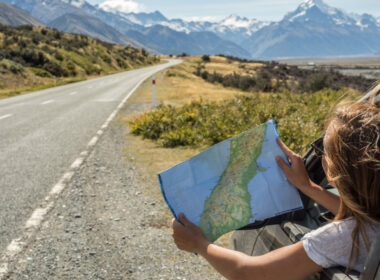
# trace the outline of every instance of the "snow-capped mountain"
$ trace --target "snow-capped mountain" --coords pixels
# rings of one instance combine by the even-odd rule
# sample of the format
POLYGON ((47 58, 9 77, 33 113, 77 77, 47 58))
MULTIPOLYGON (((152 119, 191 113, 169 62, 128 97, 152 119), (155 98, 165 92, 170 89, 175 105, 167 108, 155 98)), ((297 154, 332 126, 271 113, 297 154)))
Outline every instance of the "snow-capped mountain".
POLYGON ((84 34, 99 39, 124 45, 131 44, 137 47, 145 47, 148 51, 156 53, 173 54, 180 54, 184 52, 194 55, 211 54, 222 54, 231 55, 248 58, 249 54, 246 50, 235 43, 228 40, 224 40, 212 32, 201 31, 199 32, 179 32, 164 25, 168 21, 160 12, 148 13, 125 13, 114 10, 107 11, 107 9, 93 6, 84 0, 1 0, 9 3, 27 12, 43 22, 52 27, 65 32, 84 34), (162 22, 162 25, 156 24, 162 22))
POLYGON ((326 4, 321 0, 306 0, 294 11, 289 13, 284 16, 283 21, 298 22, 318 21, 322 23, 328 24, 352 26, 357 26, 363 29, 368 27, 371 25, 377 25, 377 19, 369 14, 365 14, 361 15, 353 13, 349 14, 340 9, 335 8, 331 7, 326 4))
POLYGON ((123 35, 123 42, 136 42, 160 53, 177 54, 184 52, 191 54, 217 54, 221 53, 243 57, 265 58, 305 56, 328 56, 370 54, 378 53, 380 48, 380 17, 375 17, 369 14, 349 14, 342 10, 329 6, 321 0, 305 0, 293 11, 286 14, 280 22, 265 22, 236 15, 231 15, 217 22, 176 19, 168 19, 158 11, 150 13, 133 13, 128 9, 120 9, 106 1, 94 6, 90 4, 85 0, 1 0, 22 9, 48 25, 53 21, 56 28, 63 30, 72 30, 113 42, 123 35), (77 27, 73 25, 69 20, 75 19, 77 27), (104 27, 108 31, 100 30, 104 27))
POLYGON ((160 25, 153 25, 140 32, 135 30, 131 30, 126 33, 127 36, 139 42, 152 49, 158 50, 158 52, 166 54, 180 54, 184 52, 191 55, 214 54, 220 54, 231 55, 249 59, 249 54, 245 49, 230 41, 222 39, 212 32, 203 31, 201 32, 191 32, 189 33, 176 31, 166 26, 160 25))
POLYGON ((79 8, 83 7, 87 2, 84 0, 63 0, 61 1, 76 7, 79 8))
POLYGON ((270 24, 270 22, 265 22, 254 19, 250 19, 236 15, 231 15, 218 22, 202 21, 188 21, 181 19, 168 19, 158 11, 151 13, 124 13, 114 9, 110 9, 100 4, 96 8, 109 12, 111 12, 128 20, 136 24, 146 27, 150 27, 156 25, 162 25, 179 32, 184 32, 188 34, 192 32, 213 32, 223 39, 232 41, 238 43, 242 42, 250 36, 256 31, 265 26, 270 24))
POLYGON ((114 11, 109 11, 118 14, 136 24, 144 26, 150 26, 164 22, 168 22, 168 19, 164 16, 158 11, 157 11, 150 13, 126 13, 114 11))
POLYGON ((112 26, 130 37, 157 51, 167 54, 179 54, 185 52, 189 54, 204 54, 202 53, 217 54, 236 55, 242 57, 249 57, 249 53, 242 47, 232 42, 230 37, 226 38, 212 29, 213 23, 207 22, 185 21, 181 19, 168 19, 158 11, 150 13, 126 13, 113 9, 109 9, 101 5, 97 5, 98 10, 112 13, 117 16, 134 24, 134 28, 121 28, 119 23, 112 26), (154 32, 156 32, 162 37, 157 37, 154 32))
POLYGON ((268 25, 270 23, 268 22, 263 22, 256 19, 249 19, 245 17, 241 17, 237 15, 230 15, 230 16, 222 20, 213 26, 216 30, 219 28, 223 29, 228 28, 232 30, 246 30, 247 34, 251 34, 264 26, 268 25))
POLYGON ((260 29, 249 38, 243 44, 253 57, 258 58, 313 56, 337 56, 346 55, 375 54, 380 48, 380 30, 377 19, 369 14, 357 15, 348 14, 342 10, 328 6, 321 0, 307 0, 300 4, 296 10, 285 15, 281 21, 273 23, 260 29))
POLYGON ((231 40, 240 44, 247 39, 254 33, 260 29, 270 24, 270 22, 266 22, 255 19, 249 19, 245 17, 241 17, 236 15, 231 15, 224 19, 219 22, 212 24, 208 29, 208 31, 212 31, 222 38, 226 39, 231 40))
POLYGON ((350 16, 346 14, 342 10, 332 7, 331 7, 326 4, 321 0, 306 0, 298 6, 296 10, 285 15, 284 20, 292 21, 296 21, 300 22, 310 20, 310 17, 322 19, 320 15, 316 15, 317 11, 324 15, 325 17, 329 17, 329 19, 334 21, 337 24, 354 24, 354 20, 350 16))

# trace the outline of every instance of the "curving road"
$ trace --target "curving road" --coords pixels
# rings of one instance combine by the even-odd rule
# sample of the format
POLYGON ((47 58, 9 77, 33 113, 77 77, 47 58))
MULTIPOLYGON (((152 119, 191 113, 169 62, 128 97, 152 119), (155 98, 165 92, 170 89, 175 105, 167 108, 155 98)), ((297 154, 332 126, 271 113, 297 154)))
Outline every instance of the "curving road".
POLYGON ((38 208, 40 203, 65 172, 94 135, 127 94, 140 82, 146 79, 156 72, 182 62, 178 60, 170 60, 167 63, 130 71, 54 88, 16 97, 0 100, 0 256, 11 240, 19 235, 26 221, 30 216, 34 209, 38 208))

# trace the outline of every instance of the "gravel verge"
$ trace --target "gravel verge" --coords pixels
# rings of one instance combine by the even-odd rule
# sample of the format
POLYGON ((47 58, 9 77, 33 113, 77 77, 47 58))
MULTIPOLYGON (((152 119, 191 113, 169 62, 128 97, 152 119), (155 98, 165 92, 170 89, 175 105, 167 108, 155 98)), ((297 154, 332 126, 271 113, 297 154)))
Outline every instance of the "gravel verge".
POLYGON ((123 149, 127 144, 125 138, 126 128, 124 123, 115 120, 110 125, 86 161, 76 173, 71 183, 58 200, 42 226, 34 241, 18 261, 8 279, 179 279, 222 279, 201 257, 178 250, 173 243, 167 217, 161 213, 167 212, 164 200, 148 194, 147 190, 158 187, 149 185, 142 174, 131 161, 127 161, 123 149))

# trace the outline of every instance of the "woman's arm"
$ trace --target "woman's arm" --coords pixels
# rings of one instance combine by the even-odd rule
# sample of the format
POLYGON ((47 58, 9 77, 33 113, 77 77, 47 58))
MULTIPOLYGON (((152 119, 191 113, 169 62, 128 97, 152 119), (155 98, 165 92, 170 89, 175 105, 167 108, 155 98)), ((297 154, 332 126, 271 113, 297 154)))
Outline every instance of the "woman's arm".
POLYGON ((335 215, 338 211, 340 204, 340 198, 332 193, 324 189, 320 186, 311 181, 306 171, 302 157, 292 151, 279 139, 277 139, 277 143, 288 158, 288 159, 291 164, 290 166, 284 162, 284 160, 280 158, 276 158, 278 164, 285 174, 289 182, 291 183, 307 196, 308 196, 327 209, 335 215))
POLYGON ((201 230, 196 226, 187 220, 185 216, 180 215, 180 223, 173 219, 172 225, 173 227, 173 237, 176 244, 179 249, 197 253, 203 257, 220 273, 228 279, 233 280, 239 280, 252 279, 259 280, 264 279, 268 280, 273 279, 302 279, 322 269, 322 267, 313 262, 307 255, 301 241, 293 245, 281 248, 264 255, 255 257, 249 256, 242 253, 220 247, 209 242, 204 236, 201 230))

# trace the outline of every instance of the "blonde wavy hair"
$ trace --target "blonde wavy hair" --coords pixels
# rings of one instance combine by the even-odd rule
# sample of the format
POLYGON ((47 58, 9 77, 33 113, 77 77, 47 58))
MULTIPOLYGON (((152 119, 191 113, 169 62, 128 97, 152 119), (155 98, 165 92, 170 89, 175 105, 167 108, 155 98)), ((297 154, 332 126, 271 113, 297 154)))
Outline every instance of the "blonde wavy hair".
POLYGON ((361 236, 368 251, 370 244, 365 229, 368 224, 380 224, 380 108, 376 107, 374 103, 375 96, 380 93, 380 84, 374 88, 373 92, 368 100, 348 105, 338 106, 329 122, 329 136, 325 140, 325 158, 327 165, 327 179, 338 189, 341 199, 340 207, 334 220, 342 220, 350 217, 354 219, 356 224, 352 232, 352 247, 349 259, 349 263, 348 270, 352 264, 357 262, 359 255, 359 236, 361 236))

